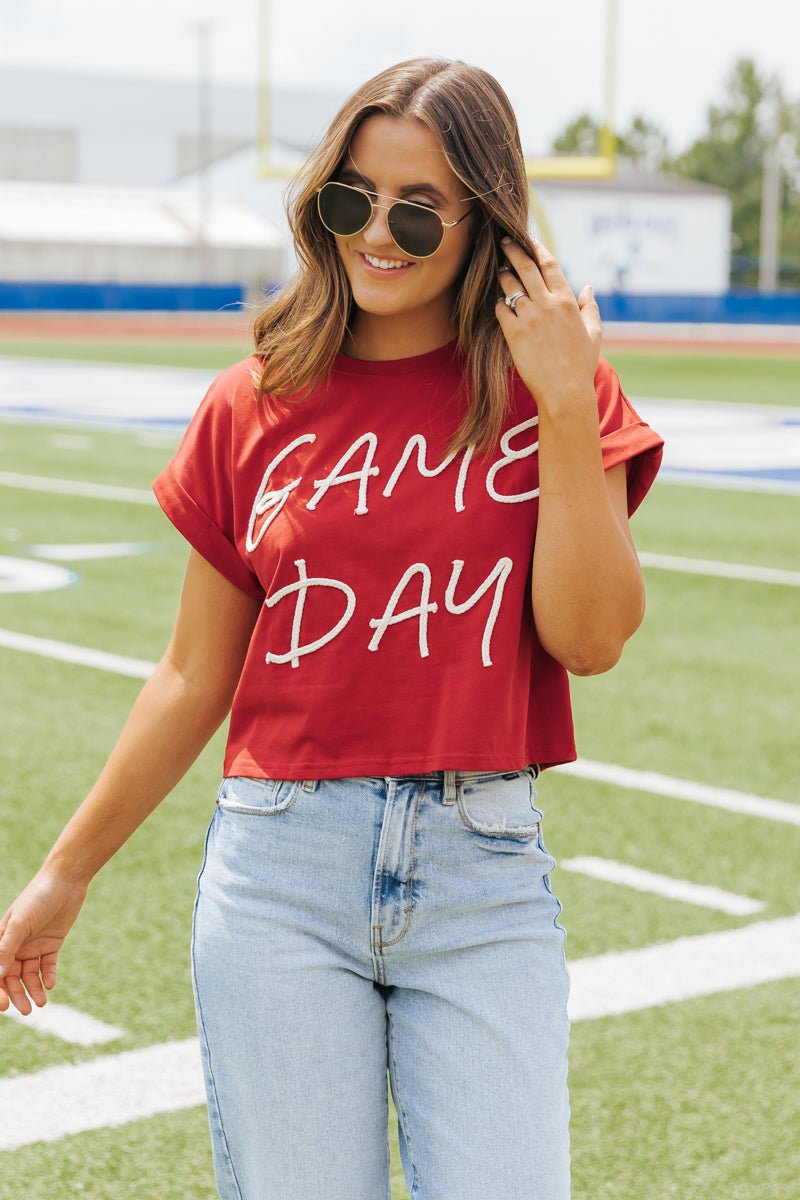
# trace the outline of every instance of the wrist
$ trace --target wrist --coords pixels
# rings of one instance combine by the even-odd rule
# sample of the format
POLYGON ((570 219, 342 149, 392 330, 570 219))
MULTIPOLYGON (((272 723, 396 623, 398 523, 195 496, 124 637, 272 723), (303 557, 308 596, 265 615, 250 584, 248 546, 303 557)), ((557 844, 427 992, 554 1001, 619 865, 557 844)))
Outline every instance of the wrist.
POLYGON ((92 865, 82 856, 78 858, 70 854, 63 848, 59 847, 57 843, 47 855, 38 873, 42 877, 46 876, 62 883, 88 888, 99 868, 92 865))
POLYGON ((581 392, 564 390, 556 396, 537 404, 539 434, 550 440, 580 443, 588 441, 599 444, 600 426, 596 395, 593 390, 581 392))
POLYGON ((599 424, 597 397, 593 384, 568 383, 558 389, 535 398, 539 417, 564 419, 573 416, 579 419, 591 416, 599 424))

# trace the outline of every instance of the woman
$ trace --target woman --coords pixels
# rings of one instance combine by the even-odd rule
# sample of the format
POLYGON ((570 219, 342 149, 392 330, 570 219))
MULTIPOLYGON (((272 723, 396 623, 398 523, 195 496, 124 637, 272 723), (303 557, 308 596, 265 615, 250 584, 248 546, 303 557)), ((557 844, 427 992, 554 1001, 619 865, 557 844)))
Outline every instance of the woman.
POLYGON ((601 318, 588 286, 576 300, 552 254, 528 238, 528 191, 517 124, 504 91, 489 74, 458 61, 416 58, 379 73, 346 102, 298 178, 289 208, 300 269, 255 321, 256 353, 217 376, 153 490, 191 547, 173 638, 136 702, 104 770, 34 878, 2 918, 0 1005, 28 1013, 55 983, 57 954, 97 871, 177 783, 230 710, 231 720, 221 782, 198 879, 192 938, 192 973, 217 1184, 223 1200, 370 1200, 389 1195, 387 1070, 399 1119, 400 1150, 411 1196, 427 1200, 485 1200, 486 1196, 557 1200, 569 1196, 568 973, 535 784, 541 769, 576 758, 566 675, 608 671, 643 618, 644 586, 627 521, 659 469, 662 441, 632 410, 601 350, 601 318))

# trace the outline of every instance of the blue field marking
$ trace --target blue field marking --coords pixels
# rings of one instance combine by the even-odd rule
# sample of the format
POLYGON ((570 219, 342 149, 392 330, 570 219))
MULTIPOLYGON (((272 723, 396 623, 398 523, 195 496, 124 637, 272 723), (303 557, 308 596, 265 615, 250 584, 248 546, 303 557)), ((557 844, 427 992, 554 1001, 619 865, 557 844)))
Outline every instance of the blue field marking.
POLYGON ((13 407, 0 403, 0 420, 18 421, 47 425, 66 425, 104 430, 134 430, 173 431, 179 435, 185 428, 188 422, 184 416, 176 416, 160 418, 152 416, 142 417, 115 414, 99 415, 83 415, 76 413, 70 413, 58 408, 51 409, 28 406, 13 407))
POLYGON ((665 438, 663 464, 659 478, 662 482, 789 494, 800 494, 800 412, 778 406, 737 404, 681 399, 667 400, 631 395, 630 400, 640 415, 665 438))
MULTIPOLYGON (((724 474, 733 478, 740 477, 744 479, 758 479, 775 480, 789 482, 795 482, 800 480, 800 467, 776 468, 759 467, 750 469, 744 468, 729 469, 724 474)), ((682 468, 672 467, 672 473, 681 474, 682 468)), ((719 475, 718 471, 708 470, 707 475, 719 475)), ((694 472, 703 474, 702 469, 694 468, 694 472)))
MULTIPOLYGON (((23 358, 0 358, 0 419, 121 429, 184 431, 218 370, 23 358)), ((678 398, 668 400, 633 395, 629 397, 642 418, 666 439, 660 482, 796 494, 800 493, 800 409, 763 405, 729 404, 678 398)))
POLYGON ((800 495, 800 480, 795 469, 790 478, 779 478, 764 469, 757 469, 751 472, 723 471, 663 467, 655 484, 672 484, 784 495, 800 495))

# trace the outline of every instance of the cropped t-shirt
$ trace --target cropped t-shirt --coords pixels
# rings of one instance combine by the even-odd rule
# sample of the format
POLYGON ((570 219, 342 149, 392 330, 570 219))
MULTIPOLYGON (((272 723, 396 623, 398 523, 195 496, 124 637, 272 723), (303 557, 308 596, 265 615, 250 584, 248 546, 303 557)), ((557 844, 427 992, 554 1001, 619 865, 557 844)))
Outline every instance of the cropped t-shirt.
MULTIPOLYGON (((515 370, 500 442, 488 455, 467 450, 445 458, 446 443, 466 412, 462 362, 455 340, 430 352, 398 360, 362 361, 338 353, 329 376, 300 401, 257 400, 254 384, 263 363, 255 354, 223 370, 210 384, 172 459, 152 484, 160 507, 192 546, 234 585, 262 601, 232 705, 223 769, 226 776, 291 779, 414 774, 447 769, 509 770, 536 763, 542 768, 576 759, 567 671, 541 647, 534 626, 531 596, 532 561, 538 508, 537 412, 535 400, 515 370)), ((663 439, 634 412, 610 363, 600 357, 595 378, 604 469, 626 461, 629 515, 637 508, 653 482, 662 458, 663 439)))

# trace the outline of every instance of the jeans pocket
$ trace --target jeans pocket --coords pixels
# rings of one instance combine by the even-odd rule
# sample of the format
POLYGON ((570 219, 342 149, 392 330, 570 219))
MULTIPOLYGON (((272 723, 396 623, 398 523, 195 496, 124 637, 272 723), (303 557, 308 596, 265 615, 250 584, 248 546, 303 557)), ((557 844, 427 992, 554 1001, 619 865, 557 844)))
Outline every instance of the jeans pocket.
POLYGON ((227 777, 222 780, 217 797, 217 806, 225 812, 263 816, 280 814, 287 811, 295 802, 302 781, 243 777, 227 777))
POLYGON ((536 805, 535 776, 533 768, 527 767, 515 772, 508 772, 461 780, 457 785, 457 806, 463 824, 470 830, 485 836, 529 839, 538 837, 543 815, 536 805))

